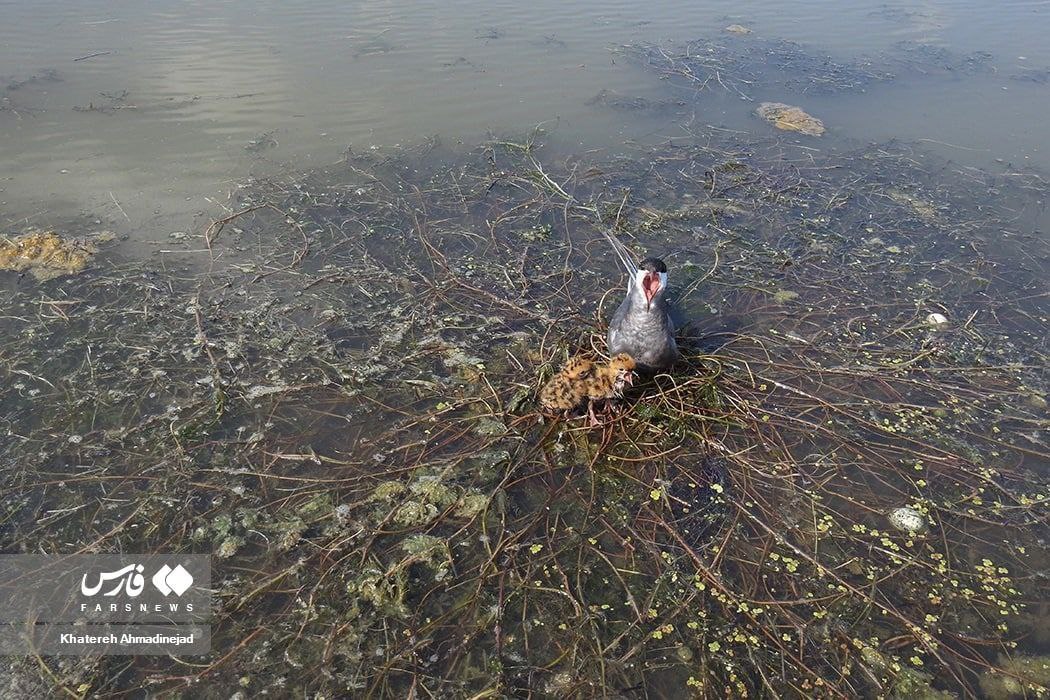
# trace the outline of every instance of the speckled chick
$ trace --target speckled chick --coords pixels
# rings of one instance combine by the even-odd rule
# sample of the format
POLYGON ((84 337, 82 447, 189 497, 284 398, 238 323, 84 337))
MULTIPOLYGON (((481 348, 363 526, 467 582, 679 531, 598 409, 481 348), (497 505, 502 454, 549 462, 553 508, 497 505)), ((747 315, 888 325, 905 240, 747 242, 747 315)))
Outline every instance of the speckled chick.
POLYGON ((570 411, 583 403, 588 397, 586 380, 594 373, 595 363, 587 358, 578 356, 570 359, 559 372, 552 377, 540 392, 540 403, 543 408, 549 411, 570 411))
POLYGON ((608 363, 598 364, 586 358, 580 357, 572 358, 543 388, 540 393, 540 404, 546 411, 569 413, 586 403, 592 426, 598 423, 594 410, 595 403, 621 397, 626 386, 633 384, 633 374, 636 364, 632 357, 624 352, 613 357, 608 363))
POLYGON ((622 397, 625 387, 633 383, 633 373, 636 367, 634 359, 626 353, 618 353, 606 364, 596 366, 593 372, 581 380, 585 384, 588 403, 588 414, 592 425, 598 424, 594 411, 594 406, 596 402, 616 399, 622 397))
POLYGON ((588 398, 592 401, 622 397, 624 388, 633 383, 633 374, 636 364, 633 358, 625 353, 620 353, 611 358, 608 364, 596 366, 591 374, 584 378, 588 398))

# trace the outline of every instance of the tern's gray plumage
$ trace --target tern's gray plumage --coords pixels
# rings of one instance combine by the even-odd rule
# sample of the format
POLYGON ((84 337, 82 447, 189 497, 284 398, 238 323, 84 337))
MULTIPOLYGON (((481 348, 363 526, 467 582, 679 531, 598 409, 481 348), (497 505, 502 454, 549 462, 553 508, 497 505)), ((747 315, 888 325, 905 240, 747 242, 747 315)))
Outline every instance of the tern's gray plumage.
POLYGON ((629 275, 627 294, 611 319, 607 337, 609 355, 624 353, 631 355, 642 369, 653 370, 664 370, 671 366, 677 358, 678 352, 674 336, 674 326, 665 294, 668 282, 667 268, 663 261, 657 258, 647 258, 637 267, 633 261, 630 253, 620 241, 610 234, 605 233, 629 275))

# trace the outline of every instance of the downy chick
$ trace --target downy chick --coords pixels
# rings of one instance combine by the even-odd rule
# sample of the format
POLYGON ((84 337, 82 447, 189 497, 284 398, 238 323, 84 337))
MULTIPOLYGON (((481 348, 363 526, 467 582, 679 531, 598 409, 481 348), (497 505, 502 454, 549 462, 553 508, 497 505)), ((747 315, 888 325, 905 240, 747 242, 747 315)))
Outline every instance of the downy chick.
POLYGON ((540 403, 543 408, 551 412, 561 411, 570 412, 584 402, 587 398, 587 386, 584 379, 593 375, 595 368, 595 363, 587 358, 578 356, 570 359, 559 372, 552 377, 540 392, 540 403))
POLYGON ((634 360, 628 355, 621 353, 605 364, 597 364, 585 358, 573 358, 545 385, 540 394, 540 402, 543 408, 552 412, 563 411, 566 416, 586 402, 588 406, 588 413, 592 426, 598 423, 594 410, 594 403, 621 397, 626 386, 633 383, 634 360))
POLYGON ((597 420, 594 413, 594 405, 597 401, 617 399, 622 397, 625 387, 633 384, 633 374, 636 364, 633 358, 625 353, 619 353, 606 364, 596 366, 593 372, 582 380, 586 385, 586 391, 588 402, 588 412, 592 425, 597 425, 597 420))

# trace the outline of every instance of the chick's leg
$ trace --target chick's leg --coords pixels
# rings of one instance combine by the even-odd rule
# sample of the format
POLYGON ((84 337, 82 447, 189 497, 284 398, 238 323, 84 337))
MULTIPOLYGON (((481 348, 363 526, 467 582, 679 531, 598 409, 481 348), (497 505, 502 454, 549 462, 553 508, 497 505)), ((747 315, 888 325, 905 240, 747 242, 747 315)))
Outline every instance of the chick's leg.
POLYGON ((594 410, 594 401, 589 399, 588 402, 588 413, 590 420, 590 426, 595 427, 599 425, 599 422, 596 417, 594 410))

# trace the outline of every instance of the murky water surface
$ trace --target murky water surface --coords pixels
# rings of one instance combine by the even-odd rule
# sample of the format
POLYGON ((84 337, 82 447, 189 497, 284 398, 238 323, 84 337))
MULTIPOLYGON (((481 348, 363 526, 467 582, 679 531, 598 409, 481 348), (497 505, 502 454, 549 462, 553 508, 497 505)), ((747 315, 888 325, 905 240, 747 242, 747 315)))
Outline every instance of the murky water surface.
MULTIPOLYGON (((651 77, 616 61, 609 48, 627 42, 689 40, 737 22, 754 30, 751 37, 797 41, 838 60, 898 53, 902 47, 930 49, 932 67, 984 52, 989 58, 982 70, 908 74, 891 83, 846 96, 815 97, 806 104, 825 118, 836 141, 919 140, 962 162, 1050 165, 1050 127, 1045 117, 1050 77, 1050 4, 1034 0, 988 3, 966 0, 916 3, 837 3, 833 12, 821 2, 753 3, 457 3, 420 2, 407 7, 363 2, 260 3, 246 2, 0 3, 0 198, 3 221, 42 224, 79 211, 113 222, 138 242, 161 239, 190 225, 193 212, 212 212, 247 171, 261 172, 271 162, 306 166, 337 161, 345 148, 416 142, 426 134, 475 142, 489 132, 511 133, 545 122, 564 142, 586 148, 614 146, 625 139, 678 134, 681 119, 606 110, 586 102, 602 89, 650 97, 662 89, 651 77)), ((697 122, 748 132, 767 128, 749 116, 749 101, 710 99, 694 104, 697 122)), ((778 89, 747 93, 752 100, 777 99, 778 89)))

